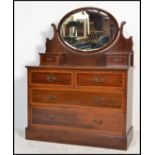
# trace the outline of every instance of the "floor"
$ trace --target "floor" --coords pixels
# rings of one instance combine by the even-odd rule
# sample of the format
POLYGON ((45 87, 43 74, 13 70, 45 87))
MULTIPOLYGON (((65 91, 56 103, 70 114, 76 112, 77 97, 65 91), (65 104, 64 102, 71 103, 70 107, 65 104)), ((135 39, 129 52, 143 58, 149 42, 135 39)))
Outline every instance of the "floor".
POLYGON ((134 137, 127 151, 116 150, 114 149, 109 149, 93 147, 81 146, 77 145, 61 144, 49 142, 42 142, 38 141, 28 140, 25 139, 24 130, 15 130, 15 153, 26 154, 37 154, 35 153, 42 154, 40 153, 49 154, 106 154, 104 153, 109 154, 129 154, 139 153, 139 132, 137 131, 134 132, 134 137))

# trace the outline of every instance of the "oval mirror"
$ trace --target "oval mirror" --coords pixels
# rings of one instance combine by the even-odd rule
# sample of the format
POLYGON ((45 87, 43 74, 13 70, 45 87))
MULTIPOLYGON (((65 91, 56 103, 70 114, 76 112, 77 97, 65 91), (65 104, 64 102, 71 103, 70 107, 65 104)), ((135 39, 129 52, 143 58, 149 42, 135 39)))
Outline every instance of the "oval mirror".
POLYGON ((69 47, 75 50, 76 51, 90 52, 91 51, 98 51, 105 48, 111 44, 115 39, 117 35, 118 31, 118 26, 117 22, 113 16, 107 12, 103 10, 95 8, 83 8, 81 9, 75 10, 66 15, 60 22, 59 27, 59 35, 62 42, 63 42, 69 47))

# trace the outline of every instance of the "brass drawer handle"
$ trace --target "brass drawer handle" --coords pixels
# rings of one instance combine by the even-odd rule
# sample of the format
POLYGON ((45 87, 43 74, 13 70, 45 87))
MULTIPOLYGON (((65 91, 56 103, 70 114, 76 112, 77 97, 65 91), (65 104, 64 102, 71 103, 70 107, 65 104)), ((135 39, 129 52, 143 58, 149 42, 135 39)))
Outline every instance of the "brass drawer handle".
POLYGON ((46 77, 47 81, 52 82, 56 80, 56 77, 53 75, 49 75, 46 77))
POLYGON ((94 123, 98 125, 102 124, 104 122, 101 120, 93 120, 93 124, 94 123))
POLYGON ((99 104, 99 103, 103 103, 104 99, 101 97, 93 97, 93 102, 99 104))
POLYGON ((122 59, 120 58, 114 58, 114 62, 119 63, 117 62, 121 62, 122 59))
POLYGON ((57 119, 53 116, 48 116, 47 115, 48 119, 53 120, 57 119))
POLYGON ((46 62, 54 61, 53 60, 53 58, 46 58, 46 62))
POLYGON ((52 95, 48 95, 47 100, 48 98, 48 101, 54 100, 58 97, 52 95))
POLYGON ((94 82, 99 83, 103 82, 105 79, 103 78, 98 77, 94 77, 93 80, 94 82))

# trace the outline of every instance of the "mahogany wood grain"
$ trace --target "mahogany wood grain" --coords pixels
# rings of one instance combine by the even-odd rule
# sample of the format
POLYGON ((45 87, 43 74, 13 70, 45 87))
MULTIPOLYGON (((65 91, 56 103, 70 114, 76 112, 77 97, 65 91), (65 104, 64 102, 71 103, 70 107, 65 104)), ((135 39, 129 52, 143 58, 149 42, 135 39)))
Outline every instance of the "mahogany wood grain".
POLYGON ((47 64, 51 65, 56 63, 56 61, 57 57, 52 55, 51 53, 50 55, 48 54, 49 55, 45 54, 47 55, 43 54, 45 55, 41 54, 40 57, 40 65, 49 65, 47 64))
POLYGON ((127 91, 126 96, 126 125, 125 123, 126 129, 126 133, 129 131, 131 126, 132 126, 132 117, 131 117, 133 114, 133 68, 130 68, 127 75, 127 80, 128 78, 126 85, 126 91, 127 89, 126 93, 127 91))
MULTIPOLYGON (((52 73, 57 73, 59 78, 59 75, 70 75, 70 80, 73 86, 74 87, 66 87, 62 86, 58 88, 54 87, 48 88, 48 84, 40 85, 39 87, 35 84, 29 88, 29 107, 28 105, 29 113, 29 126, 45 126, 45 128, 56 126, 64 126, 78 128, 84 128, 94 130, 99 130, 106 135, 109 134, 126 136, 127 133, 131 127, 131 123, 127 123, 126 115, 127 111, 126 110, 127 106, 126 103, 127 93, 132 93, 126 91, 127 87, 128 75, 129 77, 130 72, 122 70, 121 72, 120 70, 108 71, 100 68, 97 72, 88 69, 63 69, 62 70, 60 66, 59 69, 47 68, 42 68, 29 68, 29 76, 28 74, 29 80, 29 84, 31 81, 32 73, 42 73, 42 74, 51 72, 52 73), (82 75, 89 74, 87 77, 92 79, 93 75, 102 75, 102 77, 106 75, 111 75, 107 79, 114 79, 114 83, 119 84, 124 87, 124 89, 115 91, 106 91, 107 87, 103 92, 94 86, 92 90, 88 87, 85 88, 85 90, 80 88, 80 89, 76 88, 76 83, 78 82, 77 78, 77 74, 82 75), (57 117, 57 120, 50 120, 50 114, 54 114, 54 117, 57 117), (120 109, 120 111, 115 111, 110 112, 108 109, 120 109), (37 112, 32 111, 34 105, 37 112), (58 110, 54 110, 55 106, 59 106, 58 110), (93 124, 97 123, 98 125, 94 127, 93 124), (81 124, 78 123, 78 120, 83 123, 81 124), (100 107, 100 110, 95 108, 100 107), (106 123, 102 124, 107 119, 106 123), (92 116, 97 117, 93 119, 92 116), (71 120, 69 118, 75 118, 71 120), (94 119, 94 123, 91 121, 94 119), (66 106, 66 111, 65 108, 65 104, 66 106)), ((128 112, 128 120, 131 116, 128 112)), ((82 80, 85 78, 81 77, 78 79, 82 80)))
POLYGON ((58 55, 60 54, 55 54, 51 53, 53 54, 45 53, 40 53, 40 65, 47 65, 60 64, 64 64, 66 61, 66 55, 62 54, 58 55))
POLYGON ((108 112, 108 114, 105 110, 95 109, 89 109, 89 110, 86 108, 74 108, 70 107, 68 108, 58 107, 54 106, 56 107, 41 107, 43 108, 34 107, 30 110, 32 110, 32 126, 33 124, 50 125, 64 126, 71 127, 76 127, 90 129, 95 129, 102 130, 102 132, 109 134, 113 134, 122 135, 124 130, 123 127, 123 115, 119 113, 112 113, 108 112))
POLYGON ((126 135, 127 136, 108 135, 105 134, 101 132, 97 132, 93 130, 84 129, 82 128, 78 129, 72 128, 58 127, 47 128, 39 126, 37 127, 32 127, 26 128, 26 138, 29 139, 34 140, 49 141, 61 143, 65 143, 83 145, 101 147, 112 148, 124 150, 127 150, 127 148, 133 136, 133 128, 131 127, 129 131, 126 135))
MULTIPOLYGON (((132 82, 133 74, 132 67, 134 64, 134 57, 132 48, 133 46, 132 37, 126 39, 123 34, 123 27, 125 22, 121 23, 120 28, 115 18, 110 13, 106 12, 116 24, 118 28, 117 35, 116 36, 111 44, 105 48, 95 50, 92 52, 83 52, 79 50, 73 49, 62 42, 60 35, 60 27, 64 20, 73 13, 81 10, 79 9, 68 13, 60 22, 58 29, 55 24, 52 24, 54 31, 54 37, 51 39, 46 38, 46 42, 45 45, 46 49, 45 53, 40 53, 40 65, 36 66, 27 66, 28 74, 28 122, 28 126, 26 129, 26 138, 28 139, 48 141, 65 143, 85 145, 121 149, 127 149, 128 146, 133 137, 132 116, 132 82)), ((104 12, 102 9, 96 9, 99 11, 104 12)))
POLYGON ((77 86, 102 86, 117 87, 122 87, 123 83, 123 75, 121 74, 113 73, 99 72, 101 73, 96 72, 90 73, 91 72, 86 73, 82 72, 84 73, 77 73, 77 86))
POLYGON ((93 92, 83 91, 57 90, 38 89, 31 89, 30 92, 30 100, 32 104, 36 104, 37 105, 38 103, 43 104, 47 104, 66 105, 79 105, 84 106, 99 107, 118 108, 122 108, 123 97, 122 94, 114 93, 93 92))
POLYGON ((109 57, 108 55, 107 61, 107 65, 120 65, 125 64, 123 65, 128 65, 129 61, 128 63, 129 59, 128 61, 128 55, 118 55, 120 56, 116 55, 110 55, 109 57))
POLYGON ((56 85, 54 84, 63 85, 71 85, 71 79, 72 81, 71 77, 72 79, 71 73, 63 73, 47 72, 32 72, 31 75, 31 83, 34 84, 49 84, 56 85))

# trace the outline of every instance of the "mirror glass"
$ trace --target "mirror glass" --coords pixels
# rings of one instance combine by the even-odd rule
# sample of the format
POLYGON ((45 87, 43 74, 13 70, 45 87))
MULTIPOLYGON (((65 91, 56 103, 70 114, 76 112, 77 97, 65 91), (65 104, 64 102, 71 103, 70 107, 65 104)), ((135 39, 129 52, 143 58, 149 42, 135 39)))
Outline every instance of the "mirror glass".
POLYGON ((81 51, 88 51, 97 50, 97 49, 106 47, 115 39, 118 29, 117 23, 107 14, 105 12, 95 9, 85 9, 70 15, 66 18, 60 26, 60 36, 63 41, 66 44, 72 48, 77 49, 81 51))

